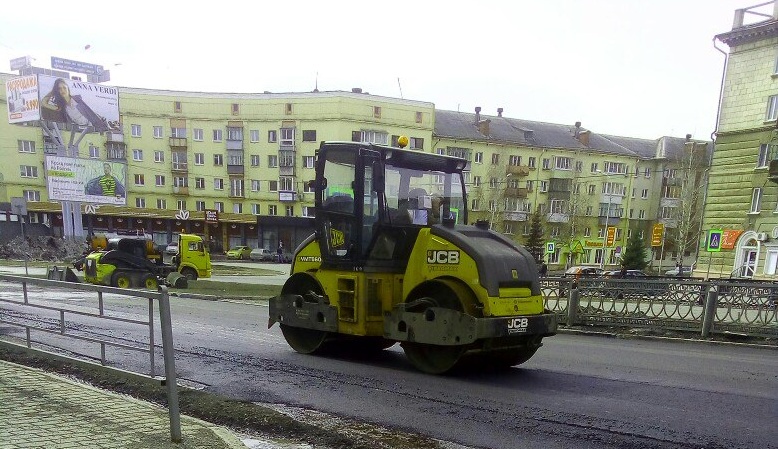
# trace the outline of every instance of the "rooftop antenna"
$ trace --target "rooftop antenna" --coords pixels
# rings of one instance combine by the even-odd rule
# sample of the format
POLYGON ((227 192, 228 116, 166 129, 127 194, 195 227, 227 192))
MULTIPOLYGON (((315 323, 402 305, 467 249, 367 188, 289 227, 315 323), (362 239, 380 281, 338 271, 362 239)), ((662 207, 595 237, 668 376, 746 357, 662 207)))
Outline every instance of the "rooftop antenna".
POLYGON ((398 76, 397 80, 400 93, 400 96, 402 100, 403 98, 402 88, 401 86, 400 79, 398 76))

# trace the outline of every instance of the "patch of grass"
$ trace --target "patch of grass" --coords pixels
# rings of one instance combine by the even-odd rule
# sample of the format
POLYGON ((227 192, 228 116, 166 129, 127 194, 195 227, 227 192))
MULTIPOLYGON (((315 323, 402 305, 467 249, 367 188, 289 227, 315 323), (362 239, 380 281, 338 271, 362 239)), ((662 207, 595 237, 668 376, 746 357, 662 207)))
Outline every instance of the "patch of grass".
POLYGON ((170 288, 170 292, 190 293, 195 294, 210 295, 222 297, 239 297, 244 299, 248 298, 265 299, 280 294, 281 286, 271 285, 241 283, 229 282, 220 282, 200 279, 188 283, 188 288, 184 289, 180 289, 170 288))

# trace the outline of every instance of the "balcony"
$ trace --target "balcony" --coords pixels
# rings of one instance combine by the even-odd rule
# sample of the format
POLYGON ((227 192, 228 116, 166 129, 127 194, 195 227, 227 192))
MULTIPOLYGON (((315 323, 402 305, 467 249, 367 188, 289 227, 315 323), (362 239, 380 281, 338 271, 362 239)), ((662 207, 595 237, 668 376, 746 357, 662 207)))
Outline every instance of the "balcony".
POLYGON ((245 171, 245 169, 243 165, 234 165, 228 164, 227 167, 227 173, 230 175, 243 175, 245 171))
POLYGON ((178 195, 188 195, 189 191, 188 186, 173 186, 172 188, 173 194, 178 195))
POLYGON ((242 151, 243 149, 243 140, 228 140, 230 139, 226 140, 226 146, 227 150, 238 150, 242 151))
POLYGON ((169 144, 171 148, 187 148, 188 145, 187 138, 175 137, 170 137, 169 140, 169 144))
POLYGON ((124 143, 123 133, 115 132, 106 132, 105 134, 106 142, 109 142, 124 143))
POLYGON ((524 222, 528 220, 528 212, 519 212, 513 211, 515 212, 506 212, 503 214, 503 218, 505 221, 520 222, 524 222))
POLYGON ((621 222, 622 218, 620 217, 610 217, 600 216, 599 219, 599 225, 604 226, 607 224, 607 226, 612 227, 617 227, 621 225, 621 222))
POLYGON ((530 171, 529 167, 525 166, 520 166, 508 165, 506 169, 506 174, 509 174, 513 176, 519 176, 521 177, 529 175, 530 171))
POLYGON ((230 189, 229 193, 229 197, 232 198, 245 198, 244 190, 242 189, 230 189))
POLYGON ((175 174, 187 174, 188 172, 188 166, 187 162, 173 162, 171 165, 171 171, 175 174))
POLYGON ((527 198, 528 190, 527 188, 515 188, 509 187, 505 189, 504 197, 513 198, 527 198))
POLYGON ((569 214, 561 213, 550 213, 546 215, 547 222, 552 223, 565 223, 569 222, 570 219, 569 214))
POLYGON ((126 161, 126 144, 119 142, 106 142, 106 155, 108 160, 126 161))

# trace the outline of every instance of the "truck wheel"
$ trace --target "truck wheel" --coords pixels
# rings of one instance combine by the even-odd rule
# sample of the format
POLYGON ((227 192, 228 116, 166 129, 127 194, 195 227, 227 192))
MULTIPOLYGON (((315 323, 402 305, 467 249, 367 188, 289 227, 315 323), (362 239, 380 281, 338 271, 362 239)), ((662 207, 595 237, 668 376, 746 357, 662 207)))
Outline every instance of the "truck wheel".
POLYGON ((128 273, 119 271, 121 272, 115 272, 112 277, 111 285, 115 287, 122 288, 130 288, 132 285, 131 277, 128 273))
POLYGON ((150 290, 157 290, 159 285, 157 277, 151 274, 147 274, 143 276, 141 284, 143 288, 150 290))
POLYGON ((187 278, 187 280, 192 281, 197 280, 198 276, 197 272, 193 269, 189 267, 188 267, 181 269, 181 274, 187 278))

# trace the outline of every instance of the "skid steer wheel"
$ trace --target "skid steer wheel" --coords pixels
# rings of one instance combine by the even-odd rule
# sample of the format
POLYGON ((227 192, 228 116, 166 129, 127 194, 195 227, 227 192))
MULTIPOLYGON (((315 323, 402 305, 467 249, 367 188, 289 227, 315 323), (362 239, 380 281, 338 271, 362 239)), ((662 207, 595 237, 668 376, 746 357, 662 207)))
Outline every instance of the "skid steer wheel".
MULTIPOLYGON (((281 323, 280 326, 283 335, 290 347, 299 353, 306 354, 313 354, 319 352, 323 349, 325 343, 328 339, 329 333, 325 331, 291 326, 281 323)), ((321 296, 325 294, 320 286, 314 279, 307 275, 295 275, 286 282, 282 289, 282 294, 293 294, 302 296, 307 301, 315 301, 314 295, 321 296)))
POLYGON ((112 275, 111 284, 112 286, 120 288, 130 288, 132 284, 131 277, 128 273, 119 271, 120 272, 116 272, 112 275))
MULTIPOLYGON (((415 367, 421 371, 432 374, 443 374, 455 368, 467 349, 465 345, 448 346, 408 342, 403 342, 402 347, 407 357, 415 367)), ((431 307, 440 307, 463 311, 463 305, 453 290, 444 284, 437 284, 434 288, 425 290, 424 295, 415 301, 414 311, 421 312, 431 307)))
POLYGON ((157 290, 159 285, 157 277, 152 274, 145 274, 142 279, 142 287, 149 290, 157 290))
POLYGON ((188 267, 181 269, 181 275, 186 276, 187 280, 192 281, 197 280, 198 275, 196 271, 192 268, 188 267))

